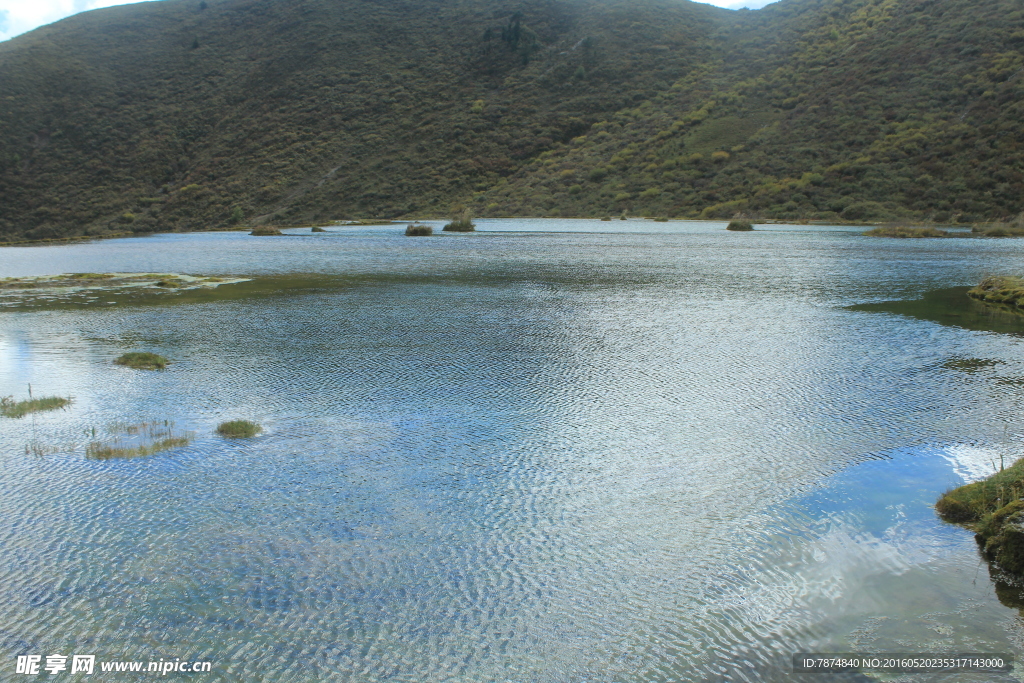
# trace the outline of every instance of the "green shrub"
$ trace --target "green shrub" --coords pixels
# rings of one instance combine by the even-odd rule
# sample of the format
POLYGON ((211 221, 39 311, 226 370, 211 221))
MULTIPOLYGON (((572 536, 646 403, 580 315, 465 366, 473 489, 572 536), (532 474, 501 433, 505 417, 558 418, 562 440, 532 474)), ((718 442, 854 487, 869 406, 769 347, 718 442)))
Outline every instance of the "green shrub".
POLYGON ((318 227, 314 227, 310 229, 312 233, 322 233, 326 232, 326 230, 322 228, 318 227))
POLYGON ((742 220, 733 220, 727 225, 726 229, 732 231, 750 231, 754 230, 753 225, 750 221, 742 220))
POLYGON ((116 364, 137 369, 145 369, 150 370, 165 369, 169 362, 167 359, 157 354, 146 352, 131 352, 122 355, 114 361, 116 364))
POLYGON ((217 434, 229 438, 250 438, 255 436, 263 431, 261 426, 256 423, 245 420, 235 420, 222 423, 216 429, 217 434))

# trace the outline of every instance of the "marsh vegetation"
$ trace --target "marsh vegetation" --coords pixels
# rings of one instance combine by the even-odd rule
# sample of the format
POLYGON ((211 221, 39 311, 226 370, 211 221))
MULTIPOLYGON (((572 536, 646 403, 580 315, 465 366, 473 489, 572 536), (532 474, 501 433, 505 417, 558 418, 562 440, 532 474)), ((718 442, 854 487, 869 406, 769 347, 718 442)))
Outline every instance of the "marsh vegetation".
POLYGON ((188 445, 194 438, 194 433, 175 429, 173 420, 161 420, 132 424, 117 423, 108 429, 113 438, 110 442, 94 441, 86 446, 86 458, 102 460, 143 457, 188 445))
POLYGON ((454 232, 470 232, 475 231, 475 225, 472 220, 472 213, 469 209, 465 209, 458 215, 453 217, 451 222, 447 224, 443 227, 443 231, 454 232))
POLYGON ((1024 278, 1012 276, 991 276, 985 278, 976 286, 968 291, 968 296, 987 303, 1002 304, 1017 309, 1024 308, 1024 278))
POLYGON ((217 434, 229 438, 250 438, 255 436, 263 431, 261 426, 257 423, 245 420, 235 420, 222 423, 216 429, 217 434))
POLYGON ((409 224, 405 231, 405 236, 429 236, 433 235, 433 229, 431 226, 422 224, 409 224))
POLYGON ((122 355, 114 361, 116 364, 136 369, 153 370, 161 370, 166 368, 169 363, 168 359, 155 353, 147 352, 131 352, 122 355))
POLYGON ((11 396, 0 398, 0 414, 6 417, 19 418, 31 413, 48 411, 65 408, 74 401, 71 397, 57 397, 31 398, 21 401, 17 401, 11 396))
POLYGON ((726 230, 733 231, 754 231, 753 225, 750 221, 744 220, 733 220, 727 225, 726 230))
POLYGON ((943 520, 964 526, 976 533, 976 538, 986 558, 993 561, 1006 571, 1020 575, 1024 574, 1024 500, 1020 500, 1024 492, 1024 458, 986 479, 953 489, 944 493, 936 503, 935 509, 943 520))

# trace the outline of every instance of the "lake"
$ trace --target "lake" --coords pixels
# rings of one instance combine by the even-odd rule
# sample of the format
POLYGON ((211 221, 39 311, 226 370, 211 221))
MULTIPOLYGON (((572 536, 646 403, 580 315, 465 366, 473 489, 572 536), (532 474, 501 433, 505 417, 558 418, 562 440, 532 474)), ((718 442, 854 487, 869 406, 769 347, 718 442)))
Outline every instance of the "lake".
MULTIPOLYGON (((722 222, 479 219, 477 233, 406 238, 403 225, 286 230, 286 237, 252 237, 243 232, 169 234, 68 245, 0 249, 0 277, 82 272, 171 272, 255 278, 202 297, 171 293, 161 302, 106 301, 24 310, 0 307, 0 395, 71 395, 71 408, 0 422, 0 680, 14 680, 17 655, 95 654, 98 660, 200 660, 213 662, 212 673, 178 677, 224 681, 790 681, 795 652, 1024 652, 1024 634, 1015 589, 994 583, 969 531, 940 522, 931 506, 943 490, 984 476, 1021 455, 1024 326, 995 333, 892 312, 848 308, 972 285, 988 274, 1019 274, 1024 240, 864 238, 856 227, 767 225, 751 233, 727 233, 722 222), (131 424, 165 422, 196 435, 191 444, 145 458, 87 459, 85 446, 131 424), (172 360, 165 371, 145 372, 113 365, 127 351, 153 351, 172 360), (213 429, 231 418, 257 421, 266 431, 250 440, 221 439, 213 429)), ((941 680, 1018 680, 990 672, 941 680)), ((840 674, 806 676, 807 680, 869 680, 840 674)))

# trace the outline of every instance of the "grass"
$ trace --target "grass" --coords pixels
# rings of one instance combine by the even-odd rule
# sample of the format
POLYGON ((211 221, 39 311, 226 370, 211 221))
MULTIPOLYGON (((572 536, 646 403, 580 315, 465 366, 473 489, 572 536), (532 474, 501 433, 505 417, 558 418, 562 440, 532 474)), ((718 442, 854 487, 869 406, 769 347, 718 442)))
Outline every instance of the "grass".
POLYGON ((443 231, 456 232, 470 232, 475 231, 475 225, 472 221, 472 213, 467 209, 460 216, 454 217, 452 221, 443 227, 443 231))
POLYGON ((877 227, 862 233, 866 236, 897 238, 932 238, 947 237, 951 235, 948 232, 934 228, 928 227, 914 227, 890 225, 877 227))
POLYGON ((1024 574, 1024 500, 1020 500, 1024 492, 1024 458, 984 480, 949 490, 940 497, 935 506, 937 512, 944 521, 961 525, 976 532, 978 542, 982 546, 984 555, 1005 570, 1017 574, 1024 574))
POLYGON ((12 396, 0 398, 0 414, 12 418, 20 418, 30 413, 47 411, 65 408, 72 403, 73 398, 55 397, 48 397, 19 401, 15 401, 12 396))
POLYGON ((990 276, 983 279, 981 283, 968 291, 968 296, 983 302, 1008 305, 1024 309, 1024 278, 1009 276, 990 276))
POLYGON ((324 229, 319 227, 315 227, 311 228, 311 233, 323 233, 328 232, 324 229))
POLYGON ((754 230, 753 225, 750 221, 742 220, 732 220, 725 229, 732 231, 750 231, 754 230))
POLYGON ((194 433, 175 430, 173 421, 164 420, 130 424, 116 424, 111 426, 109 431, 114 432, 115 438, 111 443, 96 441, 90 443, 86 448, 86 457, 100 460, 141 457, 152 455, 163 451, 188 445, 194 438, 194 433))
POLYGON ((280 229, 274 228, 254 228, 249 234, 253 236, 278 236, 283 234, 280 229))
POLYGON ((245 420, 235 420, 222 423, 217 427, 216 432, 220 435, 229 438, 250 438, 255 436, 263 431, 261 426, 253 422, 245 420))
POLYGON ((430 225, 416 224, 409 224, 406 229, 405 234, 407 236, 429 236, 433 234, 433 229, 430 225))
POLYGON ((165 369, 169 363, 168 359, 157 354, 146 352, 131 352, 122 355, 114 361, 116 364, 136 369, 159 370, 165 369))

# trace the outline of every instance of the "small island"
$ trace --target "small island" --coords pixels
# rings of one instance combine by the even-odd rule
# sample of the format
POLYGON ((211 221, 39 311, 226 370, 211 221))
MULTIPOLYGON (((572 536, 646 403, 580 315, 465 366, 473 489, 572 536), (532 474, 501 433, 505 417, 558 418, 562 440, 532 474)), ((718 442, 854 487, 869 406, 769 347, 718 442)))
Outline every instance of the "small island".
POLYGON ((733 231, 753 231, 754 229, 753 225, 750 221, 744 220, 733 220, 727 225, 726 230, 733 231))
POLYGON ((470 210, 466 208, 461 214, 454 217, 452 221, 444 226, 442 230, 449 232, 470 232, 475 231, 475 225, 472 221, 472 214, 470 210))
POLYGON ((433 235, 433 229, 430 225, 413 223, 408 225, 405 231, 405 236, 429 236, 433 235))

